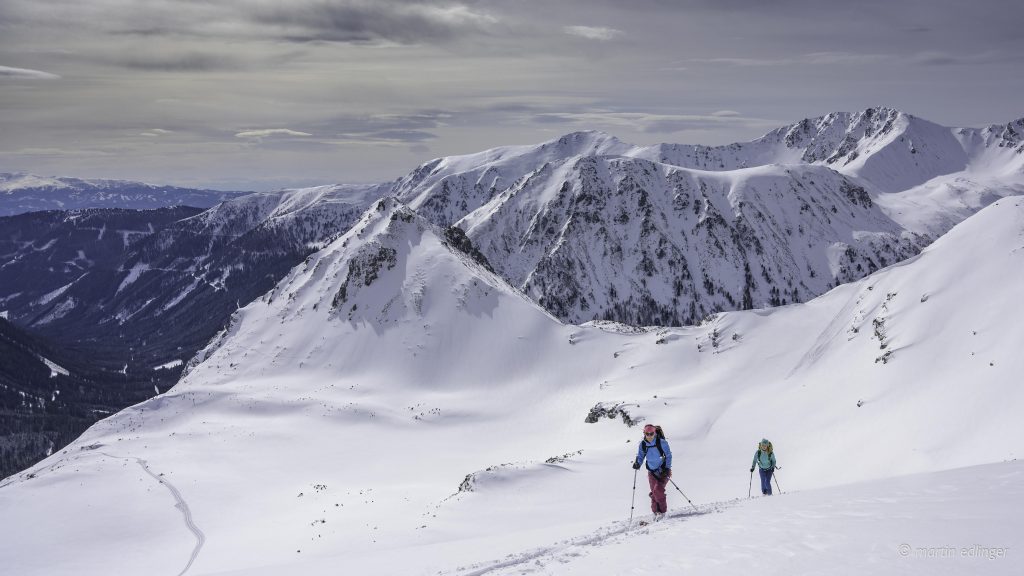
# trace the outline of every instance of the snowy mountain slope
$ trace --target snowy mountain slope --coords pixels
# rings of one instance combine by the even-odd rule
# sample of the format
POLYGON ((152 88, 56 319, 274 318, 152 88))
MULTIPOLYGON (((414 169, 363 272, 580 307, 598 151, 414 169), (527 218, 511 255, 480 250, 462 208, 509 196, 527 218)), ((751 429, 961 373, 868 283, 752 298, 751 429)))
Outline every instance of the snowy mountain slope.
MULTIPOLYGON (((89 283, 100 277, 115 275, 132 246, 166 226, 199 213, 197 208, 179 207, 143 211, 120 209, 94 209, 67 211, 35 212, 0 218, 0 310, 5 310, 13 321, 28 323, 38 320, 40 309, 54 310, 49 304, 66 292, 77 282, 89 283)), ((82 293, 84 301, 100 300, 104 295, 82 293)))
POLYGON ((1024 195, 1024 118, 1004 125, 997 125, 979 129, 955 129, 954 133, 968 155, 969 164, 963 171, 933 178, 921 184, 896 193, 878 195, 876 201, 885 212, 907 230, 937 238, 963 220, 987 205, 1002 197, 1024 195))
POLYGON ((835 112, 779 128, 753 141, 717 146, 670 144, 637 147, 600 132, 576 132, 536 146, 507 146, 469 155, 440 158, 427 163, 399 181, 396 187, 399 198, 436 222, 453 222, 480 205, 479 197, 490 198, 523 177, 549 163, 560 163, 571 157, 610 155, 644 159, 659 163, 705 171, 727 171, 777 164, 826 166, 854 178, 878 192, 901 192, 921 185, 936 177, 962 172, 1019 178, 1024 167, 1024 119, 981 128, 947 128, 892 108, 878 107, 856 112, 835 112))
POLYGON ((781 127, 756 140, 716 147, 668 144, 638 149, 632 155, 678 166, 707 170, 726 170, 772 164, 813 164, 824 165, 865 182, 875 189, 886 192, 901 192, 920 185, 934 178, 967 170, 1019 175, 1023 160, 1020 138, 1024 120, 979 129, 945 127, 891 108, 877 107, 854 113, 836 112, 781 127))
POLYGON ((1024 193, 1024 149, 1020 143, 1021 121, 983 129, 950 129, 889 108, 872 108, 856 113, 833 113, 776 130, 755 141, 716 147, 680 145, 632 146, 600 132, 578 132, 535 146, 502 147, 480 153, 433 160, 397 182, 394 195, 437 224, 463 226, 501 274, 562 320, 579 323, 600 317, 633 324, 692 324, 711 312, 806 300, 910 255, 997 198, 1024 193), (861 211, 861 205, 873 214, 835 225, 833 214, 861 211), (681 217, 691 206, 695 212, 690 222, 681 217), (753 211, 750 197, 763 199, 753 211), (686 232, 705 237, 690 240, 686 232))
MULTIPOLYGON (((266 292, 297 263, 347 229, 389 186, 333 186, 251 195, 225 202, 197 216, 194 208, 163 209, 154 211, 96 210, 24 214, 0 219, 0 252, 9 256, 0 269, 0 308, 7 318, 57 345, 89 358, 93 384, 103 390, 102 394, 65 395, 72 409, 88 412, 95 404, 110 413, 164 391, 176 383, 185 363, 223 326, 234 310, 266 292)), ((78 420, 73 434, 62 428, 58 449, 86 428, 91 421, 78 420)), ((0 427, 25 420, 0 413, 0 427)), ((27 466, 38 459, 18 461, 27 466)), ((34 430, 27 426, 16 433, 34 430)))
MULTIPOLYGON (((675 454, 674 479, 697 505, 741 498, 755 442, 766 435, 775 443, 787 492, 1017 458, 1024 398, 1016 380, 1024 365, 1017 349, 1024 333, 1012 315, 1024 277, 1024 200, 1004 199, 973 216, 914 258, 838 288, 806 304, 720 315, 704 326, 643 331, 609 324, 562 326, 468 256, 446 247, 443 234, 391 199, 379 202, 354 228, 290 273, 268 296, 244 307, 174 390, 101 422, 64 451, 0 485, 5 522, 0 552, 18 574, 148 572, 202 574, 292 572, 430 574, 497 560, 589 533, 627 517, 637 432, 616 417, 584 422, 600 406, 622 409, 633 419, 664 424, 675 454)), ((753 554, 768 550, 732 529, 742 517, 694 517, 692 527, 725 527, 701 536, 721 551, 715 560, 745 564, 735 537, 753 554)), ((927 505, 899 508, 898 489, 877 485, 859 492, 877 514, 934 510, 927 505)), ((785 520, 821 516, 820 499, 809 494, 785 520)), ((893 524, 877 540, 861 535, 856 544, 892 551, 893 524)), ((977 514, 970 501, 947 501, 957 515, 977 514)), ((618 567, 636 557, 633 547, 613 553, 618 567)), ((895 574, 906 568, 895 559, 880 570, 895 574)), ((846 520, 841 511, 826 517, 831 528, 846 520)), ((927 518, 911 536, 945 520, 927 518)), ((997 486, 999 469, 979 472, 997 486)), ((671 509, 682 512, 680 496, 671 493, 671 509)))
MULTIPOLYGON (((46 336, 5 323, 9 340, 21 343, 0 353, 0 381, 7 385, 0 417, 0 453, 5 443, 13 449, 0 456, 0 475, 18 472, 67 444, 99 418, 159 393, 149 375, 129 379, 122 369, 131 356, 131 349, 111 350, 103 341, 80 347, 75 338, 96 328, 88 325, 46 336)), ((174 221, 194 215, 200 209, 181 207, 142 211, 115 209, 93 209, 62 212, 36 212, 0 218, 0 317, 22 325, 36 317, 39 309, 45 308, 51 319, 87 302, 103 302, 108 296, 104 291, 133 245, 174 221)))
POLYGON ((695 325, 712 312, 798 302, 917 253, 926 241, 905 233, 877 209, 864 189, 827 168, 770 166, 716 173, 687 170, 641 160, 616 157, 582 157, 556 168, 541 169, 458 222, 501 275, 559 318, 576 323, 602 318, 637 325, 695 325))
POLYGON ((827 166, 853 178, 868 189, 886 214, 909 231, 937 238, 964 219, 1000 197, 1024 194, 1024 119, 983 128, 947 128, 890 108, 878 107, 855 113, 831 113, 777 129, 752 142, 713 147, 664 144, 633 152, 637 156, 685 167, 707 170, 728 170, 766 164, 815 164, 827 166))
POLYGON ((182 229, 194 234, 201 234, 219 238, 225 237, 235 239, 251 234, 255 235, 266 234, 268 230, 287 230, 297 241, 318 249, 324 246, 329 238, 340 234, 374 202, 390 190, 391 183, 368 185, 331 185, 253 194, 218 205, 182 225, 182 229))
POLYGON ((493 199, 498 193, 510 188, 523 178, 547 166, 562 164, 573 158, 608 155, 626 155, 637 148, 596 130, 572 133, 536 146, 509 146, 496 148, 469 155, 440 158, 424 164, 395 183, 394 193, 397 198, 437 225, 449 225, 493 199))
POLYGON ((0 173, 0 216, 4 216, 44 210, 66 210, 92 208, 119 208, 140 210, 179 206, 190 206, 200 208, 208 208, 222 201, 242 196, 249 193, 190 189, 117 180, 92 180, 46 177, 23 173, 0 173))
MULTIPOLYGON (((929 474, 921 474, 793 494, 780 498, 732 501, 676 512, 660 523, 628 530, 625 522, 612 523, 598 531, 501 558, 468 564, 446 573, 467 576, 526 574, 574 575, 627 574, 652 571, 732 575, 754 568, 765 574, 924 574, 1015 574, 1020 570, 1013 558, 1020 545, 1024 522, 1016 511, 1024 501, 1024 464, 1016 461, 929 474)), ((305 574, 327 573, 327 566, 317 565, 321 572, 303 568, 305 574)))
MULTIPOLYGON (((101 275, 91 274, 45 297, 33 296, 27 286, 19 298, 34 297, 29 305, 11 309, 11 319, 68 343, 93 341, 124 342, 123 351, 133 348, 131 357, 123 358, 128 371, 156 376, 153 368, 176 360, 182 365, 219 329, 234 310, 269 290, 291 267, 349 227, 373 201, 386 192, 388 186, 332 186, 247 195, 221 204, 197 215, 175 222, 136 242, 116 261, 117 268, 101 275)), ((181 368, 167 369, 160 379, 176 378, 181 368)))
POLYGON ((944 176, 939 176, 925 183, 899 193, 876 195, 875 201, 881 210, 907 231, 932 238, 937 238, 946 233, 954 226, 1000 198, 1024 195, 1024 173, 1016 175, 1010 174, 994 176, 990 174, 968 170, 944 176))
POLYGON ((991 173, 998 175, 1019 174, 1024 168, 1024 118, 1001 125, 993 125, 980 129, 963 128, 954 130, 955 135, 970 158, 969 168, 972 172, 991 173))

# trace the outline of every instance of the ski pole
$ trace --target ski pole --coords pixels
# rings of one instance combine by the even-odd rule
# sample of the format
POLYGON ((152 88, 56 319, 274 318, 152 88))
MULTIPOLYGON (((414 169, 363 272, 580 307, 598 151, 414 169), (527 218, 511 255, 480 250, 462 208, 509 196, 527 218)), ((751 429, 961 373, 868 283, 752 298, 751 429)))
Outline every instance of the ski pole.
POLYGON ((637 478, 638 470, 635 470, 634 475, 633 493, 632 497, 631 506, 631 511, 628 526, 631 526, 633 516, 635 507, 635 493, 637 478))
POLYGON ((784 493, 781 489, 777 480, 777 473, 773 473, 772 478, 773 476, 774 482, 775 480, 776 487, 779 491, 780 495, 784 493))
POLYGON ((748 499, 751 498, 752 483, 753 469, 751 469, 750 472, 750 480, 748 483, 748 499))
POLYGON ((682 491, 674 481, 670 477, 669 480, 673 485, 683 496, 692 507, 699 513, 699 510, 682 491))

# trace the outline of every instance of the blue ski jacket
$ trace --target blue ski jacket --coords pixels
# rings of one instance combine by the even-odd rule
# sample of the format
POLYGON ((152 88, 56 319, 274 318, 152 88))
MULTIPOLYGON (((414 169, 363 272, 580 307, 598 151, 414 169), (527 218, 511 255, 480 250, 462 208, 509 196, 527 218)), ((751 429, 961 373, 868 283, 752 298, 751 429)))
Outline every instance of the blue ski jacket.
POLYGON ((672 467, 672 453, 667 439, 656 439, 652 441, 641 440, 637 453, 636 462, 643 463, 646 457, 646 466, 648 470, 657 470, 663 467, 669 469, 672 467), (657 447, 660 441, 661 451, 657 447), (664 458, 662 455, 662 450, 664 453, 664 458))

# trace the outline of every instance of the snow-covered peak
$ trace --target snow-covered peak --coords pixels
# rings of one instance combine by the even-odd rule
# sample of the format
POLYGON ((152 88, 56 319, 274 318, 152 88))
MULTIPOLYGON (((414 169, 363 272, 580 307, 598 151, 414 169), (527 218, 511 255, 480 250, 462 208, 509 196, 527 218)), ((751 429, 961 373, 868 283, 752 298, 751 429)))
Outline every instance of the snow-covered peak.
POLYGON ((1019 178, 1024 177, 1024 119, 1020 119, 1004 124, 992 125, 981 129, 963 128, 955 130, 955 135, 971 158, 970 173, 974 175, 1019 178))
POLYGON ((953 130, 888 107, 875 107, 856 112, 835 112, 779 128, 754 141, 713 147, 667 144, 647 148, 637 154, 643 157, 680 166, 705 170, 729 170, 768 164, 821 164, 870 183, 877 191, 896 192, 921 184, 937 176, 963 170, 970 159, 953 134, 953 130))
POLYGON ((881 190, 895 192, 920 184, 937 176, 963 170, 967 165, 968 157, 949 129, 891 108, 870 108, 854 114, 834 113, 815 120, 801 122, 786 130, 782 140, 787 147, 802 150, 801 161, 809 163, 822 162, 846 173, 865 179, 881 190))
POLYGON ((540 145, 540 149, 555 148, 568 156, 587 155, 623 154, 635 147, 620 140, 616 137, 605 132, 597 130, 584 130, 570 133, 544 143, 540 145))
POLYGON ((492 199, 496 193, 511 186, 521 179, 545 167, 559 166, 579 157, 609 155, 625 155, 635 151, 636 147, 601 131, 582 131, 573 133, 536 145, 498 147, 474 154, 441 158, 425 163, 395 184, 394 193, 402 201, 436 223, 449 224, 492 199), (458 193, 462 200, 454 205, 445 205, 444 197, 458 193))
POLYGON ((754 141, 714 147, 668 144, 638 148, 600 132, 576 132, 538 145, 496 148, 478 154, 436 159, 397 182, 394 194, 434 223, 462 226, 505 278, 563 320, 577 323, 601 317, 624 322, 691 323, 714 311, 801 301, 904 258, 997 198, 1024 192, 1024 172, 1017 125, 955 131, 890 107, 874 107, 855 112, 835 112, 779 128, 754 141), (847 213, 858 217, 841 224, 847 213))
POLYGON ((262 225, 273 225, 277 226, 302 225, 296 221, 306 218, 328 219, 352 212, 360 213, 371 203, 390 191, 391 184, 372 184, 368 185, 333 185, 255 193, 226 201, 184 222, 185 227, 193 226, 205 231, 227 236, 241 236, 262 225))
POLYGON ((546 168, 554 168, 583 156, 620 156, 638 158, 679 167, 710 171, 729 171, 773 164, 809 164, 826 166, 867 185, 873 193, 897 193, 928 183, 936 178, 969 170, 1021 172, 1023 154, 1011 155, 1021 148, 1022 123, 1013 123, 981 129, 957 129, 941 126, 891 107, 874 107, 855 112, 834 112, 778 128, 753 141, 719 146, 672 144, 636 146, 599 131, 575 132, 537 145, 500 147, 473 154, 436 159, 424 164, 397 182, 394 190, 400 199, 436 223, 451 223, 492 200, 500 192, 546 168))
POLYGON ((491 272, 487 263, 458 229, 444 230, 436 227, 393 198, 387 196, 375 203, 351 229, 297 267, 270 293, 237 312, 230 329, 197 357, 189 374, 178 387, 187 390, 190 382, 237 379, 293 370, 295 357, 317 370, 336 374, 414 370, 422 372, 425 384, 431 381, 430 374, 458 364, 462 382, 483 379, 493 366, 488 362, 474 362, 472 351, 496 345, 479 339, 470 327, 482 321, 496 331, 508 331, 506 346, 517 346, 515 334, 536 332, 536 326, 559 326, 558 322, 491 272), (244 349, 255 355, 253 360, 225 370, 222 362, 244 349), (372 352, 352 341, 374 333, 383 339, 372 352), (290 360, 281 363, 282 353, 290 360), (279 336, 266 340, 269 333, 279 336))
POLYGON ((440 174, 451 174, 480 167, 488 167, 520 163, 534 166, 549 162, 554 162, 577 156, 590 155, 621 154, 634 148, 634 146, 602 131, 589 130, 573 132, 535 145, 502 146, 471 154, 441 158, 428 162, 423 166, 431 166, 431 171, 440 174))
MULTIPOLYGON (((504 277, 564 321, 580 323, 599 318, 635 324, 681 325, 698 323, 710 313, 738 308, 765 307, 807 299, 917 252, 924 242, 905 234, 875 206, 868 192, 843 175, 823 166, 762 166, 723 172, 697 171, 621 156, 588 157, 536 171, 457 222, 504 277)), ((456 205, 461 197, 454 194, 442 200, 456 205)))

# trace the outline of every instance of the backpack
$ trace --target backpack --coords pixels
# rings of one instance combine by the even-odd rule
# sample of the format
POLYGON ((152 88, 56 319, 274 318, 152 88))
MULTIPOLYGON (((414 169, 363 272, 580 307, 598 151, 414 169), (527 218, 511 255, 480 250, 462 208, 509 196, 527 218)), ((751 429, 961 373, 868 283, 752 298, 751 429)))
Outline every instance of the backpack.
MULTIPOLYGON (((655 425, 655 445, 663 461, 665 458, 665 452, 661 445, 661 440, 666 438, 660 425, 655 425)), ((645 457, 649 448, 646 443, 642 438, 641 445, 644 457, 645 457)))

